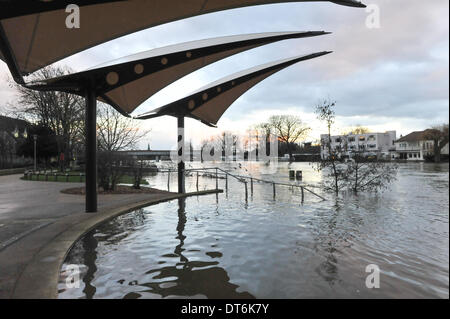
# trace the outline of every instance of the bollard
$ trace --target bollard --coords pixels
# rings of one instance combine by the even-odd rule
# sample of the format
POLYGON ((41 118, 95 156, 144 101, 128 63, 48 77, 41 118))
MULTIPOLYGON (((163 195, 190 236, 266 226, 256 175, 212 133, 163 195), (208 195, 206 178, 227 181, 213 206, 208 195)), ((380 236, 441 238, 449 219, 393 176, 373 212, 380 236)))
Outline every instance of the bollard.
POLYGON ((54 180, 56 183, 57 179, 57 173, 54 173, 54 180))
POLYGON ((289 170, 289 178, 290 180, 294 180, 295 176, 295 171, 293 170, 289 170))
POLYGON ((228 190, 228 174, 225 174, 225 186, 227 192, 228 190))
POLYGON ((251 183, 251 194, 253 197, 253 178, 250 179, 251 183))
POLYGON ((45 173, 45 181, 48 181, 48 173, 45 173))
POLYGON ((296 171, 296 176, 295 176, 297 180, 302 180, 302 171, 296 171))
POLYGON ((66 182, 70 181, 69 180, 69 176, 66 172, 66 182))
POLYGON ((80 184, 82 181, 82 173, 80 173, 80 184))

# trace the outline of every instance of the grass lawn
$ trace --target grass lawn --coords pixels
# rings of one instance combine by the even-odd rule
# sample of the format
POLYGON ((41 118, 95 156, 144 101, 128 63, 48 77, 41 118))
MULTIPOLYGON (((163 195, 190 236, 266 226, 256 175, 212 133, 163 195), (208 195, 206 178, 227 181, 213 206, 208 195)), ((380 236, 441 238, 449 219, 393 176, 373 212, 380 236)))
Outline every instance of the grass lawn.
MULTIPOLYGON (((48 175, 48 179, 47 181, 54 182, 79 182, 85 182, 85 177, 83 176, 69 176, 67 177, 63 175, 57 175, 55 181, 55 177, 52 173, 48 175)), ((119 183, 122 184, 133 184, 134 182, 134 177, 132 176, 125 175, 120 178, 119 183)), ((37 175, 33 175, 31 180, 36 181, 46 181, 46 180, 44 175, 39 175, 39 179, 37 175)), ((148 185, 148 182, 145 180, 141 180, 141 185, 148 185)), ((23 177, 21 177, 22 180, 30 180, 23 177)))

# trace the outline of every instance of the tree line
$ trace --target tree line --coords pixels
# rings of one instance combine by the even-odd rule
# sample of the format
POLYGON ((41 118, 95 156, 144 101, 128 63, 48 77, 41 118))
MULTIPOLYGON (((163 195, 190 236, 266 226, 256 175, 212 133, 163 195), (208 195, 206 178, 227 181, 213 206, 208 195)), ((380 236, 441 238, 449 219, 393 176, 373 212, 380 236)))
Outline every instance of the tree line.
MULTIPOLYGON (((34 144, 33 135, 37 135, 37 150, 38 164, 49 166, 49 159, 57 157, 61 170, 67 168, 71 162, 77 162, 83 164, 85 148, 85 101, 83 97, 77 95, 54 91, 39 91, 31 90, 11 82, 11 86, 16 90, 18 97, 16 105, 10 105, 8 111, 16 117, 28 121, 30 126, 27 138, 19 145, 17 153, 28 157, 33 157, 34 151, 34 144)), ((139 121, 123 116, 109 105, 99 102, 97 110, 97 131, 98 171, 99 183, 105 190, 114 189, 118 181, 123 173, 117 169, 120 162, 130 160, 117 155, 117 151, 132 149, 144 137, 148 134, 149 130, 144 129, 139 121)), ((72 70, 66 67, 50 66, 33 73, 30 77, 29 81, 36 81, 58 77, 71 73, 72 70)))

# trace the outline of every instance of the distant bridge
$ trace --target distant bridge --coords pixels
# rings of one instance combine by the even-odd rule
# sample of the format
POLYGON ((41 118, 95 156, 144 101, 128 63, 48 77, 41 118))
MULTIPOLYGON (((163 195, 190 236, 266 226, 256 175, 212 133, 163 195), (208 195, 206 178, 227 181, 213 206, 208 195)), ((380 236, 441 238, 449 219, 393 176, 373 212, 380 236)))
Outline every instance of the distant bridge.
POLYGON ((143 160, 169 160, 171 151, 169 150, 131 150, 127 151, 121 151, 117 152, 117 153, 143 160))

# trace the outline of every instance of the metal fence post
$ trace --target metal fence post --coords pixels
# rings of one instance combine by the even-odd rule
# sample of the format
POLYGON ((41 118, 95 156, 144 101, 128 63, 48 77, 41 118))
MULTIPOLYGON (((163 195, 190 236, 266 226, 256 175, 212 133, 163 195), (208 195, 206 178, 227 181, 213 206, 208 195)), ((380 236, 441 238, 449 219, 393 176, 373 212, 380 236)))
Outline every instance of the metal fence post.
POLYGON ((216 189, 218 189, 218 169, 217 168, 215 169, 216 173, 216 189))
POLYGON ((276 187, 274 182, 273 184, 273 196, 274 200, 276 196, 276 187))
POLYGON ((305 188, 301 187, 301 198, 302 204, 304 201, 304 189, 305 188))

